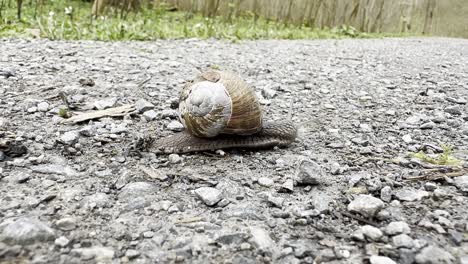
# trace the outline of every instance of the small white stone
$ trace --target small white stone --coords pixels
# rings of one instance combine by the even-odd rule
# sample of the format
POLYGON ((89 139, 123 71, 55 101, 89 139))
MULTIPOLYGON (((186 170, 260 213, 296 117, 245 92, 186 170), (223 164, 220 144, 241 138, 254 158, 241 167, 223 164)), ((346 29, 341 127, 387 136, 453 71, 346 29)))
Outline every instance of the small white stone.
POLYGON ((42 112, 47 112, 49 109, 49 104, 46 102, 42 102, 37 105, 37 109, 42 112))
POLYGON ((64 143, 64 144, 71 145, 77 142, 78 138, 79 138, 79 134, 77 132, 73 131, 67 131, 69 132, 65 132, 60 138, 60 141, 64 143))
POLYGON ((174 164, 176 163, 180 163, 182 160, 182 158, 177 154, 170 154, 168 157, 169 162, 174 164))
POLYGON ((157 114, 156 111, 152 110, 148 110, 150 111, 146 111, 143 113, 143 117, 144 117, 146 121, 151 121, 157 118, 157 114))
POLYGON ((69 243, 69 239, 65 238, 67 237, 62 236, 58 238, 55 241, 55 245, 62 247, 64 247, 68 245, 69 243))
POLYGON ((369 258, 370 264, 396 264, 396 262, 389 258, 384 256, 379 256, 374 255, 369 258))
POLYGON ((271 187, 274 183, 274 181, 270 178, 266 177, 262 177, 258 179, 258 184, 265 187, 271 187))
POLYGON ((404 142, 409 144, 410 143, 412 142, 412 138, 411 135, 407 134, 402 137, 402 138, 404 142))
POLYGON ((172 131, 179 132, 184 130, 184 128, 183 124, 179 122, 174 120, 175 121, 171 121, 168 125, 167 128, 172 131))

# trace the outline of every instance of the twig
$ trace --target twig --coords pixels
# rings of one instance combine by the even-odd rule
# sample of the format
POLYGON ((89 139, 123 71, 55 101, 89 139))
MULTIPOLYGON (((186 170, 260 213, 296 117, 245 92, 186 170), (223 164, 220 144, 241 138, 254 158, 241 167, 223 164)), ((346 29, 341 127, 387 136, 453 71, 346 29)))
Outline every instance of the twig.
POLYGON ((345 211, 340 211, 340 213, 355 220, 368 224, 374 226, 378 227, 379 225, 376 223, 372 221, 366 219, 357 215, 355 215, 345 211))
POLYGON ((417 176, 412 177, 405 179, 410 181, 423 180, 438 180, 443 179, 446 177, 457 177, 465 175, 467 172, 468 174, 468 169, 464 169, 464 168, 457 171, 453 171, 444 173, 444 172, 436 174, 429 174, 418 176, 417 176))
POLYGON ((58 96, 59 96, 66 107, 70 112, 71 109, 69 103, 64 92, 60 91, 62 92, 59 92, 58 96))
POLYGON ((62 123, 74 123, 74 124, 85 121, 89 120, 96 119, 103 117, 111 117, 124 116, 135 112, 135 107, 132 103, 132 105, 126 105, 118 107, 105 109, 106 110, 101 110, 87 113, 83 113, 72 117, 68 119, 63 120, 62 123))

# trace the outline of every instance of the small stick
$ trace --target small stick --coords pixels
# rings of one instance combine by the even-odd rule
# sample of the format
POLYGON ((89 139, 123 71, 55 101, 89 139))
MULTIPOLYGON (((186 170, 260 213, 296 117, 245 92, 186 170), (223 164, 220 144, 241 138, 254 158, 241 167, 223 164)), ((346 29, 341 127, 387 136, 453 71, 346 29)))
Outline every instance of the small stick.
POLYGON ((341 211, 340 213, 355 220, 368 224, 374 226, 378 227, 379 225, 376 223, 372 221, 366 219, 362 217, 349 213, 345 211, 341 211))

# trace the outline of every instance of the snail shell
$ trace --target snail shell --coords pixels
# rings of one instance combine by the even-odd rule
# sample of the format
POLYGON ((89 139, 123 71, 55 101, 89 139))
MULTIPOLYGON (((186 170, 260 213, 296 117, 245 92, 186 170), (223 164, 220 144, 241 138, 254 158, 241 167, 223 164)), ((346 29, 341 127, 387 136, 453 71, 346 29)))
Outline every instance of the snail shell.
POLYGON ((181 120, 189 133, 198 137, 214 137, 220 134, 253 135, 262 129, 262 113, 260 105, 253 89, 238 76, 232 73, 211 70, 203 73, 193 81, 185 85, 180 95, 179 111, 181 120))

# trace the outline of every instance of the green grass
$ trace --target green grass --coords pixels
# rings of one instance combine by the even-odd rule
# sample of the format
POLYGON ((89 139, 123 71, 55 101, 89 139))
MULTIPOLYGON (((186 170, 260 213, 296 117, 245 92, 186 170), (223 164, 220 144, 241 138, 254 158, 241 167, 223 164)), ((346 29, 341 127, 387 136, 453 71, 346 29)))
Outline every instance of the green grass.
POLYGON ((442 147, 444 151, 443 152, 443 153, 432 155, 427 154, 422 151, 420 151, 416 153, 410 153, 410 156, 431 164, 440 165, 457 165, 461 163, 461 161, 454 157, 453 156, 453 151, 452 147, 444 145, 442 147))
POLYGON ((102 16, 95 19, 91 19, 91 3, 77 1, 53 0, 46 5, 38 6, 35 18, 35 1, 24 2, 22 20, 18 21, 16 17, 16 7, 14 3, 12 7, 2 9, 0 20, 0 37, 38 37, 56 40, 61 39, 70 40, 85 39, 109 41, 126 40, 144 40, 190 38, 212 38, 233 40, 252 39, 309 39, 332 38, 361 38, 390 36, 381 34, 369 34, 360 32, 350 26, 343 26, 338 28, 321 30, 307 27, 301 27, 268 21, 260 18, 254 21, 253 17, 238 17, 229 22, 223 17, 206 18, 199 15, 180 12, 168 12, 161 9, 157 10, 145 9, 137 13, 129 13, 125 19, 121 19, 119 10, 110 11, 106 16, 102 16), (71 7, 73 11, 67 13, 65 9, 71 7))

